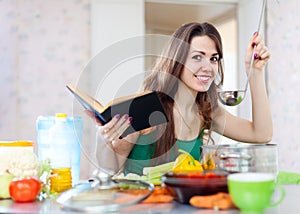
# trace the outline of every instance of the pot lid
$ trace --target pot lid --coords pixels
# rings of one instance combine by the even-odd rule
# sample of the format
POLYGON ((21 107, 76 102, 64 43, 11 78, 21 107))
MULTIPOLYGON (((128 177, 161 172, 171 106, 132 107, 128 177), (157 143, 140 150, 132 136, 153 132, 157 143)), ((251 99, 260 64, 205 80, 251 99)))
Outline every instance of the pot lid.
POLYGON ((85 183, 76 185, 75 187, 62 193, 57 197, 56 201, 61 205, 63 209, 78 211, 89 212, 109 212, 116 211, 124 207, 132 205, 140 202, 147 198, 153 191, 155 187, 151 184, 143 181, 136 180, 114 179, 109 175, 100 170, 94 171, 95 179, 92 183, 85 183))

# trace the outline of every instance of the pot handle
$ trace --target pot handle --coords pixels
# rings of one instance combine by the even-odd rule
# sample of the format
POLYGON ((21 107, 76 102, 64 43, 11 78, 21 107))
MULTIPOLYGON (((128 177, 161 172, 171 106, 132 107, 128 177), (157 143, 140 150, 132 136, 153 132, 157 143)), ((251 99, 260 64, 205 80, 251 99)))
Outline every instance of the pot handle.
POLYGON ((237 154, 239 153, 230 153, 228 154, 222 153, 219 155, 219 159, 224 160, 231 158, 241 159, 250 160, 252 159, 252 156, 249 154, 243 153, 237 154))

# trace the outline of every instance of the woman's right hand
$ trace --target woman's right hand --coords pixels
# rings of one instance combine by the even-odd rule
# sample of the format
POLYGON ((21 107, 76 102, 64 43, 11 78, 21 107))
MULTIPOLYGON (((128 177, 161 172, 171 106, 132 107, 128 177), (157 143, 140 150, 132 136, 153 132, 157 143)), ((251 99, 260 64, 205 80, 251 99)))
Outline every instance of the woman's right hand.
POLYGON ((99 127, 99 131, 100 133, 106 141, 110 142, 118 139, 131 124, 132 118, 133 117, 130 117, 126 114, 121 116, 118 114, 113 117, 109 122, 104 125, 101 124, 100 120, 96 117, 94 113, 88 110, 85 110, 85 113, 93 119, 94 119, 96 123, 99 127))
POLYGON ((250 68, 251 59, 253 55, 254 47, 256 46, 255 52, 254 55, 253 69, 255 70, 262 71, 265 65, 269 59, 270 57, 270 53, 268 49, 265 45, 263 40, 263 36, 258 34, 259 33, 255 32, 248 45, 246 52, 245 61, 247 70, 248 70, 249 72, 250 68))

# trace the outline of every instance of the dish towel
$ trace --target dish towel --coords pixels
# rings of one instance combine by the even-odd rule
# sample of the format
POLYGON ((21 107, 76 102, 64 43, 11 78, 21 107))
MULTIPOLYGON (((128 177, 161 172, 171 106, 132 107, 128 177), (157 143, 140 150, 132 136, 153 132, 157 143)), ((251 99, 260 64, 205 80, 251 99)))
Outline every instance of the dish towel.
POLYGON ((300 184, 300 173, 291 172, 279 171, 279 173, 277 179, 277 183, 280 184, 300 184))

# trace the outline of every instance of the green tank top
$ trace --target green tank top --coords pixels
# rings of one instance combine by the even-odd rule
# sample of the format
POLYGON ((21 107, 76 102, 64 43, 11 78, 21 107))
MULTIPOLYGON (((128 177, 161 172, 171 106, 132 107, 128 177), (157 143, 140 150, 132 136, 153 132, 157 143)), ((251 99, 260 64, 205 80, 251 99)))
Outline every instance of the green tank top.
MULTIPOLYGON (((133 173, 137 174, 142 175, 144 167, 150 167, 150 161, 154 153, 155 146, 156 142, 154 133, 150 133, 145 135, 140 135, 135 145, 129 155, 124 170, 124 174, 133 173)), ((177 139, 175 145, 171 148, 169 158, 166 162, 175 161, 178 149, 184 150, 190 153, 196 160, 200 160, 200 146, 203 145, 202 139, 203 131, 196 139, 189 141, 185 141, 177 139)))

